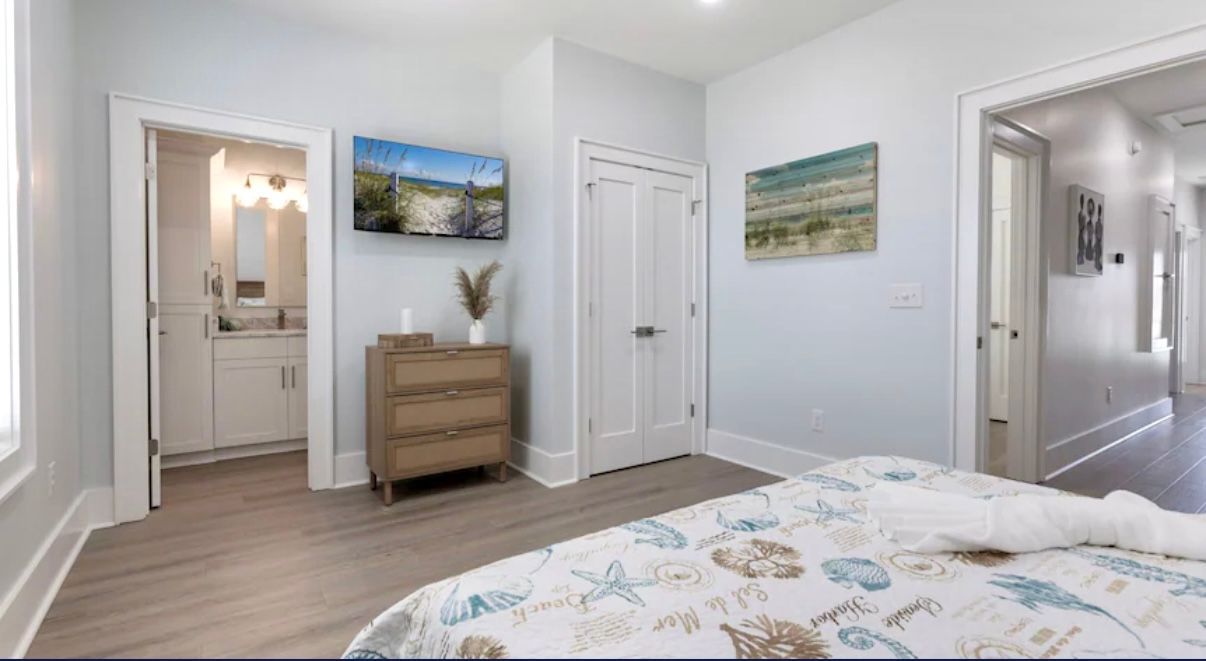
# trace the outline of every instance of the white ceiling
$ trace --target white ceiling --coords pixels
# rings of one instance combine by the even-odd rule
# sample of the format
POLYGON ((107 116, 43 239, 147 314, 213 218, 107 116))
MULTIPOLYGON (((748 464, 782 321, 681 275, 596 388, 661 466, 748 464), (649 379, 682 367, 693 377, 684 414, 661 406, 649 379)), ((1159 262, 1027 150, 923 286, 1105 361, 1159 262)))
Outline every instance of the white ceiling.
POLYGON ((545 37, 556 36, 676 76, 702 83, 717 80, 886 6, 895 0, 718 0, 712 4, 697 0, 339 0, 230 0, 237 5, 353 34, 380 43, 406 44, 407 48, 432 53, 434 58, 501 72, 523 57, 545 37))
MULTIPOLYGON (((1109 88, 1123 104, 1138 116, 1162 131, 1169 133, 1156 119, 1157 115, 1206 105, 1206 60, 1175 67, 1112 84, 1109 88)), ((1174 142, 1176 154, 1176 176, 1199 186, 1206 185, 1206 125, 1200 125, 1170 134, 1174 142)))

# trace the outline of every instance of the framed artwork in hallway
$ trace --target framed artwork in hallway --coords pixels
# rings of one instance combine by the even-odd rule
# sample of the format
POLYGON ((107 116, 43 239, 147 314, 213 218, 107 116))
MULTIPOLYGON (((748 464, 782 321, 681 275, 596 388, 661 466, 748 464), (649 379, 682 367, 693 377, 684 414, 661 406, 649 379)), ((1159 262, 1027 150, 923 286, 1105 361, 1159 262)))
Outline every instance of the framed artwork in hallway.
POLYGON ((1100 193, 1079 185, 1070 185, 1069 190, 1070 259, 1071 274, 1083 276, 1102 276, 1104 271, 1103 267, 1105 258, 1103 244, 1105 223, 1104 194, 1100 193))

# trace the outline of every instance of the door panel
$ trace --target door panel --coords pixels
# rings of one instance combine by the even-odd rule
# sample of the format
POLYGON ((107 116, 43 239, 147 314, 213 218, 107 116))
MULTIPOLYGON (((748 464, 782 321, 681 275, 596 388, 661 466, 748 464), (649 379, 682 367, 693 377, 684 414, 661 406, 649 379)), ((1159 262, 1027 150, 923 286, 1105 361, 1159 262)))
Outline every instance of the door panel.
POLYGON ((287 358, 268 358, 261 359, 219 360, 214 362, 215 422, 215 447, 220 448, 285 440, 288 436, 287 358))
POLYGON ((650 215, 645 227, 650 254, 645 270, 647 276, 646 319, 658 332, 652 337, 644 339, 647 365, 644 461, 648 462, 689 454, 691 447, 690 401, 691 384, 691 327, 690 323, 692 223, 693 182, 690 178, 664 173, 646 171, 650 215))
POLYGON ((203 311, 166 308, 160 311, 160 329, 164 332, 160 337, 160 437, 163 455, 213 450, 213 377, 212 346, 208 331, 209 315, 203 311))
POLYGON ((157 184, 158 240, 160 304, 211 304, 208 277, 211 250, 210 232, 209 159, 199 155, 162 152, 158 155, 156 180, 157 184))
POLYGON ((596 270, 594 300, 595 374, 594 437, 591 446, 592 472, 603 472, 641 463, 643 459, 643 427, 641 403, 643 377, 641 359, 645 343, 632 332, 639 323, 643 306, 638 279, 639 252, 643 246, 639 233, 640 211, 644 205, 641 170, 603 162, 593 162, 593 224, 595 253, 593 259, 596 270))
POLYGON ((288 426, 290 439, 299 439, 308 437, 308 383, 307 358, 289 358, 290 382, 288 401, 289 422, 288 426))
MULTIPOLYGON (((146 259, 148 310, 148 378, 150 443, 161 438, 160 383, 160 323, 157 312, 159 297, 159 261, 157 177, 153 176, 145 180, 147 250, 146 259)), ((149 476, 149 508, 158 508, 161 503, 161 451, 150 455, 148 464, 149 476)), ((145 164, 149 172, 156 173, 158 161, 158 137, 156 129, 147 129, 145 136, 145 164)))

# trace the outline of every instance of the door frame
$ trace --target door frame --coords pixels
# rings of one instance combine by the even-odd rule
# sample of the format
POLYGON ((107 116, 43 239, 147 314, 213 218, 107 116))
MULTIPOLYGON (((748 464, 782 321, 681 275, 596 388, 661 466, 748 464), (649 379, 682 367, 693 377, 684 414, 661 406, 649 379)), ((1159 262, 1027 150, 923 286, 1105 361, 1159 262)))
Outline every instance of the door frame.
POLYGON ((670 156, 581 137, 574 137, 573 230, 574 234, 573 273, 574 288, 573 403, 572 416, 577 479, 589 479, 592 435, 589 423, 593 398, 591 372, 594 339, 590 321, 590 286, 595 268, 590 228, 591 216, 587 186, 590 174, 589 161, 596 159, 684 176, 697 180, 700 197, 694 217, 693 248, 694 264, 693 283, 695 310, 692 326, 693 337, 692 398, 696 413, 692 419, 692 455, 705 452, 707 421, 707 358, 708 301, 707 288, 708 260, 708 169, 707 163, 670 156))
POLYGON ((982 470, 985 458, 981 414, 983 369, 977 343, 984 334, 982 283, 982 190, 985 153, 992 154, 985 127, 992 113, 1206 58, 1206 24, 1144 40, 960 93, 955 97, 955 142, 954 195, 955 221, 952 226, 953 259, 951 277, 953 307, 951 359, 953 371, 949 464, 964 470, 982 470))
MULTIPOLYGON (((1043 221, 1050 163, 1050 141, 1036 131, 1004 117, 994 116, 986 126, 988 147, 982 187, 982 291, 982 328, 989 328, 991 313, 992 198, 991 165, 994 148, 1000 148, 1025 161, 1026 180, 1023 199, 1013 190, 1012 208, 1024 208, 1022 223, 1011 222, 1010 327, 1020 331, 1015 343, 1010 344, 1009 415, 1007 446, 1007 476, 1013 479, 1037 483, 1043 474, 1044 438, 1042 423, 1042 369, 1047 343, 1047 290, 1050 259, 1043 221)), ((989 434, 989 354, 984 350, 980 365, 982 413, 979 430, 981 471, 987 463, 989 434)))
POLYGON ((1178 264, 1179 272, 1176 282, 1178 290, 1177 299, 1178 311, 1174 349, 1178 357, 1176 367, 1179 388, 1174 392, 1184 392, 1186 384, 1191 382, 1187 380, 1184 372, 1185 360, 1184 350, 1190 337, 1197 336, 1197 364, 1193 366, 1193 372, 1196 378, 1192 383, 1199 383, 1201 379, 1201 331, 1203 255, 1203 232, 1199 227, 1179 221, 1178 226, 1180 256, 1178 264), (1195 284, 1196 291, 1191 292, 1188 284, 1192 280, 1186 276, 1190 273, 1188 267, 1191 255, 1198 261, 1198 278, 1195 284), (1192 307, 1197 313, 1197 328, 1189 329, 1186 324, 1186 311, 1192 307), (1196 243, 1196 249, 1190 251, 1189 246, 1196 243))
POLYGON ((151 99, 115 92, 109 94, 110 246, 112 337, 112 382, 114 511, 116 523, 143 519, 148 515, 149 461, 147 449, 149 434, 146 244, 145 128, 168 129, 288 145, 305 150, 309 205, 307 220, 307 326, 308 361, 311 378, 308 388, 308 482, 310 490, 330 489, 334 482, 333 422, 334 418, 333 209, 333 131, 329 129, 151 99))

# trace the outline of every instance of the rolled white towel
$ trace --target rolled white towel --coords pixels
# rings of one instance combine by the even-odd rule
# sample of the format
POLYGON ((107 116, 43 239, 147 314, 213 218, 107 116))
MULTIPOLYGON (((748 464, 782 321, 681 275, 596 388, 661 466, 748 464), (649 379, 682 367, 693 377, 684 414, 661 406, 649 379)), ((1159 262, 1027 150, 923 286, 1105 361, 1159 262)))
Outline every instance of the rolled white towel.
POLYGON ((1082 545, 1111 546, 1129 550, 1206 561, 1206 517, 1167 511, 1139 495, 1124 491, 1114 491, 1102 499, 1076 496, 1024 494, 983 499, 892 483, 879 483, 869 491, 868 514, 883 535, 909 550, 921 553, 994 550, 1012 553, 1020 553, 1082 545))

